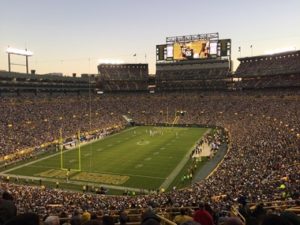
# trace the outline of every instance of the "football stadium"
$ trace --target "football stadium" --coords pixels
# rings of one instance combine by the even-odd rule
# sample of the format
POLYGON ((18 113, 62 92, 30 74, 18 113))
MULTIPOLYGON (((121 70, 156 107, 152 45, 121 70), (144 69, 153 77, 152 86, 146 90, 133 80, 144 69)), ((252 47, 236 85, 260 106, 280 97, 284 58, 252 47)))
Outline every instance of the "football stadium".
MULTIPOLYGON (((164 225, 209 225, 300 224, 300 50, 290 49, 284 51, 253 55, 251 43, 251 54, 241 55, 242 48, 238 47, 238 57, 234 52, 234 44, 241 41, 216 32, 199 34, 161 37, 162 42, 152 44, 155 61, 155 74, 150 74, 151 66, 146 60, 133 60, 126 62, 115 60, 103 60, 94 65, 89 62, 88 68, 93 66, 97 73, 86 72, 81 74, 41 73, 33 68, 43 64, 32 60, 38 52, 8 47, 5 51, 8 66, 0 69, 0 224, 38 224, 53 225, 64 224, 79 225, 83 224, 164 225), (15 70, 21 65, 23 71, 15 70)), ((65 60, 59 60, 62 67, 65 60)), ((81 59, 74 59, 78 65, 81 59)))

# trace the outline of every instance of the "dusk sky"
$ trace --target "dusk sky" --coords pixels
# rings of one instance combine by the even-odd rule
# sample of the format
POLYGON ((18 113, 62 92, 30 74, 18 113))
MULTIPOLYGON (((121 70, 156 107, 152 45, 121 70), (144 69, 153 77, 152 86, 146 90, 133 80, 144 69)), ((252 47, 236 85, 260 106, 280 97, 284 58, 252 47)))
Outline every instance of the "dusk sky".
MULTIPOLYGON (((35 69, 38 74, 61 72, 66 75, 86 73, 97 73, 98 59, 118 59, 126 62, 149 63, 150 73, 155 74, 155 45, 165 43, 165 37, 171 36, 218 32, 221 38, 232 38, 232 53, 235 68, 237 64, 236 58, 240 56, 237 46, 241 46, 241 56, 251 56, 250 45, 253 45, 253 55, 263 54, 270 50, 287 48, 300 49, 300 0, 253 0, 249 1, 237 0, 216 0, 212 1, 192 0, 181 1, 177 0, 73 0, 0 0, 0 70, 8 70, 6 50, 7 46, 23 49, 27 48, 35 53, 30 59, 30 69, 35 69)), ((19 56, 13 56, 12 60, 16 63, 25 63, 24 59, 19 56)), ((12 71, 25 72, 25 67, 13 66, 12 71)))

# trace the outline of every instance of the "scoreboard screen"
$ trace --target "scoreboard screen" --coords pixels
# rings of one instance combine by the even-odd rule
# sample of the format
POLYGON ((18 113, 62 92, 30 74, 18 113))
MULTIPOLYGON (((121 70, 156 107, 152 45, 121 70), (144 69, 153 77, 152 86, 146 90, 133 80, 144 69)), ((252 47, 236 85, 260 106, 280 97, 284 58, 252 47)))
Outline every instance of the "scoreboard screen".
POLYGON ((157 54, 156 61, 185 61, 189 60, 210 59, 214 59, 229 56, 231 52, 231 39, 225 39, 219 40, 217 36, 212 37, 206 34, 198 35, 182 36, 167 38, 167 43, 162 45, 156 45, 156 56, 157 54))
POLYGON ((209 53, 209 42, 207 41, 194 41, 190 42, 184 43, 175 42, 173 45, 173 59, 176 60, 185 60, 192 59, 207 58, 209 53))

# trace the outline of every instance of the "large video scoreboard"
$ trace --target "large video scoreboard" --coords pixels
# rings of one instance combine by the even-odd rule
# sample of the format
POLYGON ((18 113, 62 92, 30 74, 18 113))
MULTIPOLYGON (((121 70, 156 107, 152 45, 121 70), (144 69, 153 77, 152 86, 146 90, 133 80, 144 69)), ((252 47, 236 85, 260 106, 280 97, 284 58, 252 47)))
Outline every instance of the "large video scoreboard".
POLYGON ((202 34, 182 36, 168 37, 166 39, 166 44, 156 45, 156 61, 177 61, 188 60, 211 59, 220 59, 225 57, 230 58, 231 54, 231 39, 219 39, 219 33, 210 33, 206 34, 202 34))

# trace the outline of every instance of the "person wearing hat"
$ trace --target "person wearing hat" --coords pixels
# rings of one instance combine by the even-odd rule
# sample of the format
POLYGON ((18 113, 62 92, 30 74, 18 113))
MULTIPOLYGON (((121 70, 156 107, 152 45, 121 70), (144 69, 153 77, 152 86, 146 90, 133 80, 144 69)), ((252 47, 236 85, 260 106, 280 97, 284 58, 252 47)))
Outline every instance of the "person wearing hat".
POLYGON ((204 203, 200 203, 199 206, 199 208, 195 213, 193 218, 195 219, 193 220, 201 224, 202 225, 214 225, 213 218, 211 214, 207 211, 205 210, 204 205, 205 207, 204 203))

